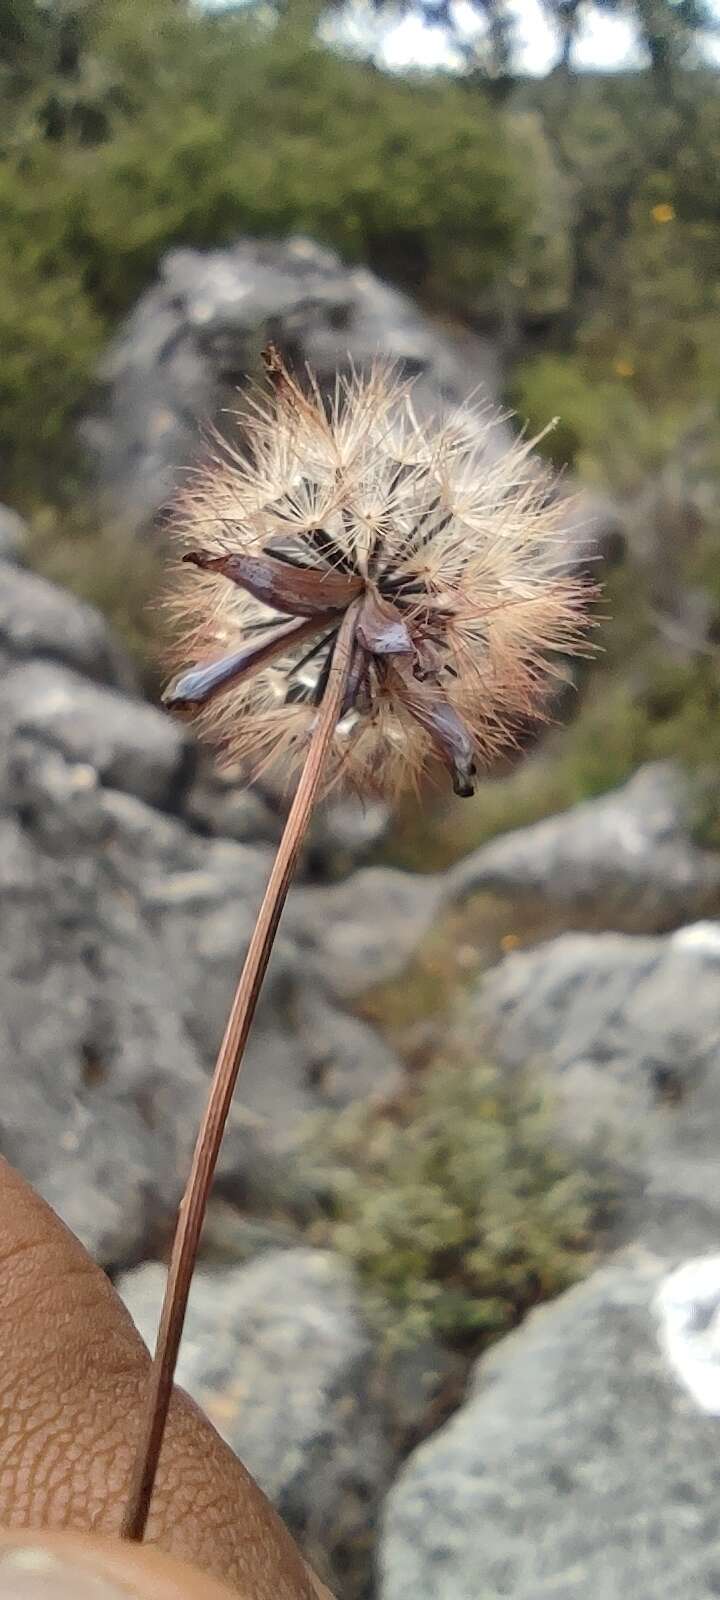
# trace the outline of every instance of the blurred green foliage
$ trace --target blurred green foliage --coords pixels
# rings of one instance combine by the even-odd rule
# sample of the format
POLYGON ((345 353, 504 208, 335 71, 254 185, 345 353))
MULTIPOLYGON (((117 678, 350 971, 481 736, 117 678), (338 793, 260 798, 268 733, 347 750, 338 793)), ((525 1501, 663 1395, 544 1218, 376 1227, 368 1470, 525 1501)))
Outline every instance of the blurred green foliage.
POLYGON ((412 1342, 429 1334, 476 1351, 514 1327, 531 1307, 559 1292, 587 1271, 600 1199, 596 1184, 553 1142, 548 1102, 536 1084, 518 1077, 508 1084, 497 1070, 468 1061, 451 1064, 441 1059, 424 1074, 401 1108, 352 1107, 337 1116, 314 1119, 302 1150, 303 1171, 323 1204, 327 1218, 315 1235, 349 1257, 367 1285, 371 1311, 392 1342, 412 1342))
POLYGON ((20 39, 0 62, 0 86, 7 109, 0 134, 0 341, 0 460, 5 497, 51 493, 69 447, 74 416, 88 396, 98 352, 114 324, 152 277, 162 253, 173 244, 215 245, 240 235, 280 235, 299 230, 339 247, 347 258, 362 260, 446 308, 496 303, 499 280, 519 250, 525 218, 532 206, 522 125, 499 130, 489 101, 446 78, 402 82, 320 46, 293 7, 273 28, 252 13, 209 14, 178 0, 59 0, 50 8, 35 0, 11 0, 20 39))
POLYGON ((0 90, 4 112, 0 138, 0 494, 27 503, 53 497, 72 460, 73 422, 90 397, 98 355, 116 323, 151 279, 164 251, 176 242, 212 246, 241 234, 276 235, 304 231, 410 288, 430 305, 514 330, 517 359, 508 398, 535 429, 559 414, 562 423, 543 445, 552 458, 625 492, 656 467, 701 404, 717 415, 720 378, 719 204, 720 110, 716 76, 703 69, 674 71, 671 93, 660 95, 653 72, 577 77, 560 72, 540 82, 519 83, 500 106, 477 76, 399 78, 323 46, 313 31, 322 5, 244 6, 211 13, 185 0, 0 0, 0 90))
POLYGON ((543 427, 551 415, 561 416, 561 426, 541 447, 558 463, 570 463, 585 477, 623 492, 635 491, 677 445, 697 414, 705 414, 708 429, 720 418, 720 181, 720 104, 715 73, 699 70, 678 76, 672 98, 659 99, 649 73, 578 78, 570 86, 552 78, 523 93, 532 96, 542 115, 544 130, 569 194, 572 287, 566 319, 544 329, 533 350, 527 343, 512 378, 509 398, 534 429, 543 427))
MULTIPOLYGON (((42 570, 102 605, 143 663, 154 621, 144 608, 158 565, 102 526, 83 493, 73 440, 75 420, 90 403, 98 358, 116 324, 154 274, 164 250, 179 242, 208 247, 244 234, 306 232, 409 288, 429 307, 501 334, 512 355, 507 398, 534 431, 559 418, 540 446, 558 466, 570 464, 582 479, 611 490, 634 519, 639 552, 612 578, 599 639, 603 652, 580 696, 571 731, 546 738, 543 757, 483 787, 475 802, 403 821, 392 843, 394 858, 410 866, 437 866, 504 828, 524 823, 620 782, 644 759, 671 752, 695 767, 719 765, 717 650, 669 651, 656 623, 670 590, 696 584, 715 609, 713 638, 720 639, 720 448, 708 446, 720 419, 720 103, 715 72, 683 65, 692 18, 685 14, 670 80, 651 70, 604 76, 559 71, 538 82, 505 81, 502 95, 480 75, 402 78, 325 47, 314 32, 322 0, 286 5, 243 5, 213 14, 186 0, 0 0, 0 495, 33 515, 32 558, 42 570), (701 533, 689 536, 684 502, 700 507, 701 533), (664 563, 665 595, 654 593, 664 563)), ((662 6, 662 32, 675 13, 662 6)))

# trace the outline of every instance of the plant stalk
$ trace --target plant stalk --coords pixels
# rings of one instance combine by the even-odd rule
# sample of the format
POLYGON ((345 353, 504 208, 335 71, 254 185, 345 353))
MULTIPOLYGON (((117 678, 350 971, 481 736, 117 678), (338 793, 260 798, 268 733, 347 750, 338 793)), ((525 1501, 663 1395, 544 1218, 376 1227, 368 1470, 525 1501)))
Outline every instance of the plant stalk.
POLYGON ((251 938, 216 1063, 207 1105, 197 1138, 188 1182, 180 1206, 154 1357, 149 1371, 141 1424, 120 1533, 123 1538, 140 1541, 144 1536, 173 1386, 173 1380, 197 1252, 218 1155, 249 1032, 292 876, 323 777, 327 753, 340 717, 350 665, 358 609, 357 602, 348 608, 339 631, 328 680, 307 756, 251 938))

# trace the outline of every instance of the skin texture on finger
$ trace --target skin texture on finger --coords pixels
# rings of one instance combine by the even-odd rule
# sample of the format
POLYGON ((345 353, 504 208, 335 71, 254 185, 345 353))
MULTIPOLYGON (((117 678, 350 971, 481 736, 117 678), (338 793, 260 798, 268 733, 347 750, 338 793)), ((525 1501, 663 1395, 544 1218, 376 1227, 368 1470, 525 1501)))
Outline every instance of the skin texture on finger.
MULTIPOLYGON (((6 1162, 0 1160, 0 1525, 6 1528, 73 1529, 113 1535, 120 1526, 149 1357, 129 1316, 105 1276, 52 1211, 6 1162)), ((178 1389, 172 1402, 150 1514, 147 1539, 227 1583, 246 1600, 329 1600, 328 1591, 309 1573, 291 1537, 257 1485, 192 1401, 178 1389)))
POLYGON ((151 1547, 69 1532, 57 1533, 0 1531, 0 1600, 233 1600, 233 1592, 214 1578, 151 1547))

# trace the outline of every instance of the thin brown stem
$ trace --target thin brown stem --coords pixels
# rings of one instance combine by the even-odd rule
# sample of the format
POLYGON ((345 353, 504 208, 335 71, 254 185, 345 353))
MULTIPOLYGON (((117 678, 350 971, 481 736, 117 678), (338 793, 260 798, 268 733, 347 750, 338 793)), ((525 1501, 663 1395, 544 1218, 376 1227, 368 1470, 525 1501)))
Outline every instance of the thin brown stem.
POLYGON ((327 684, 310 747, 252 935, 217 1060, 208 1101, 196 1143, 189 1179, 180 1207, 154 1357, 148 1376, 141 1426, 120 1536, 140 1541, 144 1535, 172 1391, 174 1373, 199 1241, 221 1142, 254 1013, 298 855, 323 776, 327 754, 342 708, 351 660, 358 605, 352 605, 346 613, 339 631, 327 684))

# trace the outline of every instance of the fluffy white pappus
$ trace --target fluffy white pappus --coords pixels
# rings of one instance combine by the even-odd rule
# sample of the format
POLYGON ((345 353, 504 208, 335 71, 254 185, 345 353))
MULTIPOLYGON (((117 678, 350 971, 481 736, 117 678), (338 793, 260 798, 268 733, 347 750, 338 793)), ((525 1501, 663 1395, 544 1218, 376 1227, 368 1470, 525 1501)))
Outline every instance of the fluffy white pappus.
POLYGON ((490 460, 486 440, 497 419, 487 414, 421 425, 413 409, 412 388, 383 366, 338 382, 333 402, 325 402, 313 384, 303 393, 272 351, 268 362, 273 391, 238 417, 238 447, 219 443, 176 507, 175 535, 182 557, 171 603, 175 626, 174 665, 181 670, 165 694, 169 707, 190 713, 221 752, 253 773, 280 763, 291 773, 304 758, 322 699, 340 623, 351 605, 358 616, 348 690, 328 761, 327 779, 392 797, 439 764, 449 772, 456 793, 471 794, 477 767, 490 765, 546 709, 559 671, 558 654, 584 649, 590 588, 567 574, 559 507, 528 443, 522 441, 490 460))

